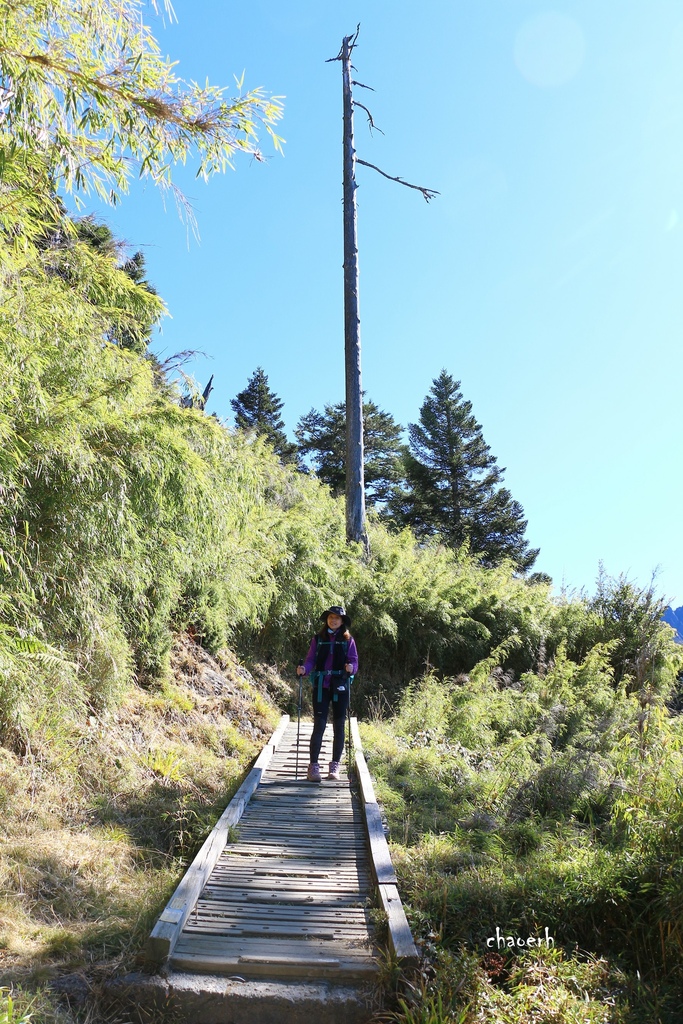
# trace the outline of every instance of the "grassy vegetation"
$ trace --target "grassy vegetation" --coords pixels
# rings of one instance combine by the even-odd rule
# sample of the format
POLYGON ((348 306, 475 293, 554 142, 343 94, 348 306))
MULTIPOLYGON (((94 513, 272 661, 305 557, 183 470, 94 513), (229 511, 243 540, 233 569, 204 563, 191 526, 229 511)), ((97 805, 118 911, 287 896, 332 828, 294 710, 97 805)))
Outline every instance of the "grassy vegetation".
POLYGON ((580 664, 568 660, 563 646, 543 673, 525 673, 518 679, 493 671, 490 661, 457 680, 426 675, 407 689, 392 716, 363 726, 363 740, 391 830, 393 854, 411 924, 422 945, 427 965, 421 984, 403 996, 390 1019, 406 1024, 497 1022, 613 1022, 617 1024, 672 1024, 680 1020, 680 995, 683 984, 683 720, 665 708, 667 686, 652 677, 638 688, 635 677, 625 674, 617 687, 608 643, 595 646, 580 664))
POLYGON ((155 918, 177 882, 183 865, 208 833, 280 713, 227 651, 218 662, 186 639, 172 650, 172 675, 153 689, 130 688, 115 710, 81 718, 79 707, 70 707, 65 698, 35 707, 36 718, 25 718, 24 748, 0 747, 0 794, 2 817, 0 848, 0 961, 4 990, 0 995, 0 1021, 31 1020, 32 1024, 123 1019, 102 1012, 98 997, 100 982, 120 970, 134 967, 155 918), (72 1013, 49 985, 66 974, 70 979, 67 989, 80 1005, 72 1013), (74 990, 73 975, 82 976, 74 990))

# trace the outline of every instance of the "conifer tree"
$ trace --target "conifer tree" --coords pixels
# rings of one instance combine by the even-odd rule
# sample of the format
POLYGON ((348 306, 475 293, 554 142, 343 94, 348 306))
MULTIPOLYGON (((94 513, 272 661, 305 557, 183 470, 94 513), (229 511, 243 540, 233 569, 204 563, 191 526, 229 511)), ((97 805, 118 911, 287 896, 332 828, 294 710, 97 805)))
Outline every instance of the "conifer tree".
MULTIPOLYGON (((364 442, 364 476, 367 507, 382 505, 390 499, 402 479, 404 446, 401 441, 402 428, 389 413, 382 411, 373 401, 363 401, 364 442)), ((295 431, 301 456, 309 456, 318 477, 329 486, 335 495, 344 494, 346 484, 345 454, 346 446, 346 428, 345 401, 333 405, 325 404, 323 415, 314 409, 300 419, 295 431)))
POLYGON ((440 535, 449 546, 458 547, 468 541, 472 552, 481 554, 484 564, 494 565, 509 557, 525 572, 532 566, 538 554, 538 549, 530 549, 524 535, 527 524, 522 507, 502 484, 503 472, 484 440, 481 427, 472 413, 472 403, 463 398, 459 383, 443 369, 421 407, 419 424, 409 424, 409 449, 405 457, 406 490, 391 502, 390 509, 398 521, 413 528, 419 536, 440 535))
MULTIPOLYGON (((135 252, 130 258, 121 259, 126 245, 116 238, 110 227, 105 223, 98 221, 92 214, 78 220, 75 225, 76 237, 87 244, 98 253, 108 256, 117 263, 119 267, 136 285, 152 295, 157 295, 157 291, 146 278, 146 260, 142 251, 135 252)), ((158 315, 155 319, 149 318, 143 321, 138 317, 134 323, 121 323, 110 330, 108 338, 112 343, 140 354, 144 354, 151 339, 153 329, 158 320, 158 315)), ((116 306, 116 296, 111 296, 110 301, 112 305, 116 306)), ((69 235, 64 235, 67 245, 69 235)))
POLYGON ((243 430, 253 430, 260 435, 264 435, 283 462, 291 462, 296 460, 297 446, 288 441, 284 428, 284 422, 280 414, 283 404, 275 392, 270 389, 267 374, 258 366, 248 381, 246 388, 230 401, 235 415, 236 426, 243 430))

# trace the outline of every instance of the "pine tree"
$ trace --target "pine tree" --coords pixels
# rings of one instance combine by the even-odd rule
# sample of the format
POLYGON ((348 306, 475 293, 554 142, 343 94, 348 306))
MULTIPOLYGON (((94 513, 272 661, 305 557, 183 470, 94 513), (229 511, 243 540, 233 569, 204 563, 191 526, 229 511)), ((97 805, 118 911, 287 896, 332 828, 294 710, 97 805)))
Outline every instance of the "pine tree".
MULTIPOLYGON (((112 267, 125 274, 128 280, 148 294, 156 296, 157 292, 146 278, 146 262, 143 252, 137 252, 127 259, 125 255, 126 244, 116 237, 110 227, 91 214, 73 221, 69 219, 64 202, 56 195, 54 201, 54 215, 36 240, 37 249, 47 254, 46 267, 49 273, 71 282, 77 288, 78 281, 74 274, 74 249, 81 243, 98 256, 110 261, 112 267)), ((106 337, 111 343, 141 355, 146 353, 153 331, 163 312, 163 304, 147 309, 143 302, 134 315, 126 315, 123 309, 130 304, 130 286, 114 273, 106 296, 99 291, 93 291, 89 298, 95 306, 104 306, 119 313, 112 318, 106 337)))
POLYGON ((230 401, 235 415, 236 426, 243 430, 253 430, 260 435, 264 435, 283 462, 296 462, 297 446, 288 441, 284 428, 284 422, 280 414, 284 404, 269 387, 267 374, 258 366, 248 381, 246 388, 230 401))
MULTIPOLYGON (((402 462, 404 447, 401 441, 402 428, 389 413, 382 411, 373 401, 363 401, 364 450, 364 475, 367 506, 375 508, 385 504, 391 497, 402 479, 402 462)), ((345 457, 346 446, 345 417, 345 402, 340 402, 334 405, 325 405, 323 415, 313 409, 300 419, 295 431, 301 456, 309 456, 318 478, 329 486, 335 495, 344 494, 346 482, 345 457)))
POLYGON ((509 557, 525 572, 532 566, 538 554, 538 549, 530 549, 524 535, 527 524, 522 507, 502 484, 503 472, 484 440, 481 427, 472 413, 472 403, 463 398, 459 383, 443 369, 421 407, 419 424, 409 424, 409 450, 404 458, 407 489, 390 502, 390 509, 398 521, 413 528, 419 536, 440 535, 449 546, 458 547, 468 541, 472 552, 481 554, 484 565, 494 565, 509 557))

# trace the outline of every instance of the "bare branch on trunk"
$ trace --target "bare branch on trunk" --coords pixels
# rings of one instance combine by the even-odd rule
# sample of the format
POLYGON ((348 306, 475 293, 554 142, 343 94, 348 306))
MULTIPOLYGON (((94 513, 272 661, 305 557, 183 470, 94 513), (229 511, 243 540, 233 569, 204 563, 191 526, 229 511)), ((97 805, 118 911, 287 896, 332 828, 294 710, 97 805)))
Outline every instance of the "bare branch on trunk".
POLYGON ((379 131, 382 135, 384 133, 374 122, 372 115, 369 109, 363 104, 356 100, 353 100, 353 106, 358 107, 364 110, 368 118, 369 127, 371 132, 375 130, 379 131))
POLYGON ((390 180, 395 181, 407 187, 420 191, 427 202, 431 199, 440 194, 438 191, 409 183, 405 181, 400 177, 391 176, 375 165, 356 157, 357 163, 375 170, 382 175, 390 180))

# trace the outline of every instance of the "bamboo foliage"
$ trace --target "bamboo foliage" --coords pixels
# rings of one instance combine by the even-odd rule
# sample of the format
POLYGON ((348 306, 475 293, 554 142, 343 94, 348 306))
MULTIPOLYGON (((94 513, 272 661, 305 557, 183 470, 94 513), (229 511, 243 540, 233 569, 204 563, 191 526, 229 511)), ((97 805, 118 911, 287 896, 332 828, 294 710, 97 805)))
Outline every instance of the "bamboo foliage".
MULTIPOLYGON (((227 100, 224 88, 185 82, 177 76, 174 64, 162 57, 157 41, 143 19, 145 5, 139 0, 99 0, 95 3, 73 4, 68 0, 0 2, 0 177, 5 181, 8 164, 28 157, 44 160, 54 183, 68 191, 93 192, 105 200, 115 202, 126 189, 132 173, 150 177, 155 183, 170 186, 172 164, 198 156, 198 176, 205 177, 228 166, 237 152, 261 158, 256 130, 262 126, 278 149, 282 142, 273 130, 282 113, 280 101, 257 89, 241 94, 242 82, 237 82, 239 96, 227 100)), ((166 15, 173 16, 170 4, 166 3, 166 15)))

